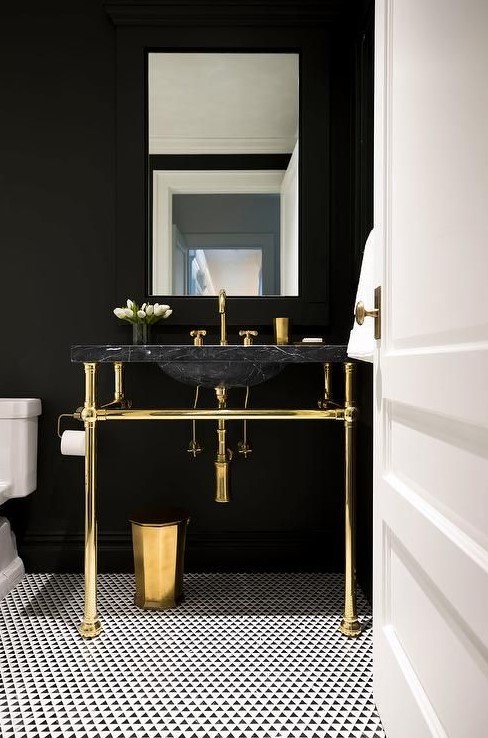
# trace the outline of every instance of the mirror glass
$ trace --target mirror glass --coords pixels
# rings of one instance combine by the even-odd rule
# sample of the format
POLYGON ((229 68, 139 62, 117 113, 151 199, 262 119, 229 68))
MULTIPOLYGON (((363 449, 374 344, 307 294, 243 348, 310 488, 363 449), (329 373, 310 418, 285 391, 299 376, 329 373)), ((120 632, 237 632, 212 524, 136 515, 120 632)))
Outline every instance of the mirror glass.
POLYGON ((217 295, 222 287, 232 296, 298 296, 299 290, 298 191, 299 55, 294 53, 152 53, 148 54, 149 249, 149 293, 153 295, 206 296, 217 295))

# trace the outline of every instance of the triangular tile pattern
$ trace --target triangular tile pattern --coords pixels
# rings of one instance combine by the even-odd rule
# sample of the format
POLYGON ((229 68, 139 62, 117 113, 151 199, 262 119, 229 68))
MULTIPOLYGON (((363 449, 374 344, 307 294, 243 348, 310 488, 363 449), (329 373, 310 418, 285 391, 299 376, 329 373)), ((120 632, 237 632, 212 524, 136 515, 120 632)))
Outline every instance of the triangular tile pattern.
MULTIPOLYGON (((133 604, 134 583, 132 574, 112 574, 99 576, 99 603, 103 628, 100 638, 86 642, 76 634, 82 606, 82 577, 78 575, 31 574, 0 605, 2 639, 0 697, 0 734, 6 738, 385 738, 372 698, 372 641, 370 628, 359 639, 346 639, 338 633, 343 591, 342 576, 331 574, 190 574, 185 577, 186 599, 178 608, 161 612, 141 611, 133 604)), ((363 619, 370 620, 369 608, 359 592, 358 605, 363 619)))

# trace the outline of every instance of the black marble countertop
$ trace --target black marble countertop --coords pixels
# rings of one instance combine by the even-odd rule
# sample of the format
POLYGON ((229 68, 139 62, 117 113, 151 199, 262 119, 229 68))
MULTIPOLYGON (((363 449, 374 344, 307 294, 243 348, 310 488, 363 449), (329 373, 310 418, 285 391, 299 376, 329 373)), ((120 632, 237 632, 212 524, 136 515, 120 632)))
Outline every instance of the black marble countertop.
POLYGON ((133 345, 108 344, 104 345, 74 345, 71 349, 71 362, 95 362, 112 363, 118 361, 132 363, 153 363, 164 364, 174 362, 250 362, 258 364, 269 363, 319 363, 348 361, 345 345, 310 344, 290 345, 254 344, 250 346, 236 345, 203 345, 205 346, 160 344, 154 345, 133 345))

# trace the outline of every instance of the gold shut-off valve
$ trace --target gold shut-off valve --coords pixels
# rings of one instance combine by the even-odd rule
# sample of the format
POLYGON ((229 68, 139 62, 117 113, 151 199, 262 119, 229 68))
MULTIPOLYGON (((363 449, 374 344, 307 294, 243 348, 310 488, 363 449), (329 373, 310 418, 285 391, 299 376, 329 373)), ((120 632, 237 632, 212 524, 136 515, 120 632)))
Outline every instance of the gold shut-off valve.
POLYGON ((258 335, 258 331, 254 330, 240 330, 239 332, 239 336, 244 336, 244 338, 243 345, 248 346, 252 345, 253 343, 253 337, 255 337, 258 335))
POLYGON ((202 337, 206 336, 207 332, 206 330, 200 330, 193 330, 190 332, 190 336, 194 338, 194 345, 197 346, 202 346, 204 342, 202 337))
POLYGON ((374 335, 375 339, 381 339, 381 288, 379 285, 375 290, 374 294, 375 296, 375 307, 371 310, 366 309, 363 302, 359 301, 356 305, 355 310, 355 319, 358 325, 363 325, 365 318, 370 317, 374 318, 374 335))

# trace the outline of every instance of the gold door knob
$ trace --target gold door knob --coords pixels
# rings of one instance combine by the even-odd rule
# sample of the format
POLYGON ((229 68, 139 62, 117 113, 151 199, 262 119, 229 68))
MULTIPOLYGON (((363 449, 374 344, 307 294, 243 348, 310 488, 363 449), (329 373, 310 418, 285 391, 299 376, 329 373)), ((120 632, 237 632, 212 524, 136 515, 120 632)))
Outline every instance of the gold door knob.
POLYGON ((204 342, 202 337, 206 336, 207 331, 205 330, 193 330, 190 332, 190 336, 194 338, 194 345, 197 346, 202 346, 204 342))
POLYGON ((379 313, 379 309, 377 308, 370 310, 366 310, 363 302, 359 301, 356 305, 355 312, 355 316, 356 322, 361 326, 364 322, 365 317, 371 317, 376 318, 379 313))
POLYGON ((240 330, 239 332, 239 336, 244 336, 244 338, 243 345, 248 346, 253 344, 253 337, 254 337, 258 335, 258 331, 254 330, 240 330))
POLYGON ((362 301, 357 302, 355 309, 355 319, 358 325, 363 325, 365 318, 370 317, 374 318, 374 339, 381 339, 381 286, 375 287, 374 295, 375 307, 371 310, 367 310, 362 301))

